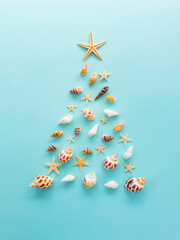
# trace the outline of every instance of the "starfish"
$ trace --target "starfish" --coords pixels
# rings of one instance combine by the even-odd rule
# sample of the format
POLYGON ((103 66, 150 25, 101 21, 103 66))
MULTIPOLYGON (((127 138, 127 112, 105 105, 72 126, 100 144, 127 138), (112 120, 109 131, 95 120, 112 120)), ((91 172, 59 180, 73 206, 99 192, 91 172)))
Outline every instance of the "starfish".
POLYGON ((106 43, 106 41, 96 44, 95 45, 93 39, 92 35, 92 31, 90 34, 90 44, 82 44, 78 43, 78 45, 87 49, 88 49, 86 54, 83 59, 84 60, 91 54, 89 53, 93 53, 97 56, 102 60, 102 58, 100 54, 98 53, 97 48, 98 48, 106 43))
POLYGON ((121 134, 120 134, 122 138, 120 141, 117 142, 124 142, 124 146, 126 147, 126 142, 131 141, 133 141, 127 138, 128 137, 128 133, 125 137, 121 134))
POLYGON ((100 80, 105 79, 107 81, 108 81, 107 76, 111 75, 110 74, 105 72, 105 68, 103 72, 104 73, 99 73, 100 77, 101 76, 100 80))
POLYGON ((84 96, 86 97, 82 98, 81 99, 86 101, 86 103, 89 101, 94 101, 90 98, 91 94, 87 95, 84 93, 84 96))
POLYGON ((84 159, 86 158, 86 154, 81 160, 80 158, 76 156, 76 157, 78 161, 77 163, 73 164, 73 166, 78 165, 80 166, 80 172, 82 170, 82 166, 84 165, 88 165, 88 164, 84 162, 84 159))
POLYGON ((129 165, 125 165, 124 163, 124 165, 126 168, 125 172, 130 171, 132 174, 132 169, 136 168, 134 167, 136 166, 131 166, 131 162, 129 162, 129 165))
POLYGON ((107 123, 109 122, 107 120, 109 119, 104 117, 106 116, 103 116, 103 119, 99 119, 102 121, 102 124, 107 123))
POLYGON ((74 111, 75 113, 75 109, 73 109, 77 107, 75 106, 73 106, 71 102, 71 105, 66 107, 70 108, 69 109, 69 111, 74 111))
POLYGON ((98 155, 101 151, 104 155, 104 153, 103 149, 107 148, 106 147, 105 145, 103 148, 99 142, 99 147, 96 147, 94 148, 98 150, 98 155))
POLYGON ((74 142, 74 135, 73 137, 69 136, 70 137, 65 139, 69 141, 69 145, 71 142, 74 142))
POLYGON ((59 163, 61 164, 55 164, 55 160, 53 156, 53 160, 51 164, 47 163, 44 164, 50 167, 50 168, 48 172, 48 174, 52 171, 54 170, 58 175, 59 173, 59 172, 57 168, 58 167, 63 164, 59 163))

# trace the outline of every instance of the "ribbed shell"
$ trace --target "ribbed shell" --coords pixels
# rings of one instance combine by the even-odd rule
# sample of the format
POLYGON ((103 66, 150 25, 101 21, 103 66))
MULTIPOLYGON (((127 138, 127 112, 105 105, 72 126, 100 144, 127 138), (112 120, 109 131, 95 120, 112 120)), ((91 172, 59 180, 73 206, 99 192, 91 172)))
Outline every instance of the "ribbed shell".
POLYGON ((47 149, 46 151, 48 152, 49 151, 53 151, 57 149, 57 146, 53 145, 50 145, 47 149))
POLYGON ((58 158, 61 163, 64 163, 69 162, 72 158, 73 157, 72 148, 71 147, 67 149, 62 150, 59 154, 58 157, 58 158))
POLYGON ((145 181, 146 183, 146 178, 143 178, 139 177, 137 178, 130 178, 125 182, 125 186, 124 186, 126 190, 130 192, 134 192, 136 193, 141 191, 144 187, 145 181))
POLYGON ((92 110, 87 108, 88 109, 83 109, 81 110, 87 120, 91 120, 90 121, 95 119, 95 116, 92 110))
POLYGON ((120 131, 122 128, 124 124, 124 122, 120 123, 118 125, 114 126, 113 130, 116 131, 120 131))
POLYGON ((83 150, 82 148, 82 152, 86 154, 93 154, 93 152, 88 148, 84 148, 83 150))
POLYGON ((59 137, 63 135, 63 132, 61 131, 57 131, 55 132, 50 136, 53 137, 59 137))
POLYGON ((88 174, 84 177, 83 182, 84 187, 88 189, 94 187, 96 185, 97 179, 95 173, 93 173, 93 172, 88 174))
POLYGON ((89 83, 89 87, 90 86, 97 80, 97 73, 93 73, 91 76, 89 83))
POLYGON ((29 186, 29 187, 33 187, 37 188, 46 189, 50 187, 51 187, 51 186, 53 182, 53 178, 52 178, 48 176, 45 176, 41 175, 37 177, 36 178, 29 186))
POLYGON ((114 154, 116 155, 112 155, 105 158, 103 162, 103 165, 106 170, 111 170, 115 169, 118 165, 118 154, 114 154))
POLYGON ((107 86, 103 88, 99 93, 95 99, 96 100, 106 93, 107 92, 109 87, 107 86))
POLYGON ((107 96, 109 97, 104 97, 111 102, 115 102, 115 98, 112 96, 107 96))
POLYGON ((72 93, 75 94, 80 94, 82 92, 82 88, 75 88, 69 91, 72 93))
POLYGON ((114 137, 105 135, 103 135, 102 138, 105 142, 108 142, 114 139, 114 137))
POLYGON ((82 68, 81 73, 81 75, 83 75, 87 73, 87 64, 84 64, 86 65, 82 68))
POLYGON ((76 127, 75 129, 75 133, 76 137, 80 134, 81 128, 80 127, 76 127))

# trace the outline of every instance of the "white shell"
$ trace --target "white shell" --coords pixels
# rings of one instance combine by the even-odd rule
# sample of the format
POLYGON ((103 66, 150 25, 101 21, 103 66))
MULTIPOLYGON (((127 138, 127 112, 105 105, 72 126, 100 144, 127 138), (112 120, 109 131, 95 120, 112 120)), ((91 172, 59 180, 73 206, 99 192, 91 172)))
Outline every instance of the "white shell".
POLYGON ((113 181, 110 181, 105 184, 103 185, 109 188, 115 189, 119 187, 119 184, 117 182, 113 181))
POLYGON ((59 121, 59 124, 66 124, 71 122, 73 118, 73 116, 72 115, 68 115, 66 116, 59 121))
POLYGON ((88 174, 84 177, 83 182, 84 187, 88 189, 94 187, 96 185, 97 179, 95 173, 92 172, 88 174))
POLYGON ((120 114, 117 112, 113 111, 106 109, 105 108, 104 113, 109 117, 118 116, 120 114))
POLYGON ((89 132, 88 136, 89 134, 89 137, 91 137, 97 134, 98 126, 98 124, 97 124, 93 126, 89 132))
POLYGON ((124 152, 123 158, 126 160, 132 157, 133 150, 133 146, 130 146, 125 153, 124 152))
POLYGON ((71 182, 75 180, 75 176, 71 175, 68 175, 64 177, 61 181, 62 182, 71 182))

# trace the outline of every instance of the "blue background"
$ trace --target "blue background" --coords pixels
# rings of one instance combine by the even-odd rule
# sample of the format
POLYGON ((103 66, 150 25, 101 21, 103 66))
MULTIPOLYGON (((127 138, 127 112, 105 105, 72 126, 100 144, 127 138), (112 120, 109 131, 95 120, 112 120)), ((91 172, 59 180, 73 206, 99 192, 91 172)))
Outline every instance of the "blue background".
POLYGON ((0 0, 0 100, 0 148, 1 155, 0 192, 0 238, 4 240, 59 239, 94 239, 103 240, 116 239, 159 240, 180 239, 179 225, 179 170, 180 166, 179 155, 179 136, 180 72, 179 68, 180 58, 180 1, 170 0, 153 0, 149 1, 139 0, 109 1, 103 0, 81 1, 46 1, 0 0), (74 157, 71 162, 60 167, 60 174, 53 173, 49 174, 54 178, 54 185, 47 191, 27 187, 37 175, 47 174, 48 168, 43 163, 51 162, 54 155, 57 161, 58 152, 68 146, 67 137, 74 134, 74 128, 79 125, 83 129, 73 146, 74 157), (129 134, 129 138, 133 139, 134 154, 131 160, 136 169, 131 173, 124 173, 122 154, 126 151, 123 145, 116 142, 120 139, 119 133, 113 133, 112 126, 121 121, 125 122, 121 134, 129 134), (81 96, 72 96, 68 91, 74 87, 82 87, 86 94, 92 93, 93 99, 100 89, 109 84, 109 95, 115 96, 117 101, 113 104, 101 99, 87 105, 81 100, 81 96), (89 43, 89 35, 92 30, 95 43, 107 40, 107 44, 98 49, 104 60, 102 61, 92 54, 86 61, 82 61, 86 51, 75 43, 89 43), (126 179, 132 176, 147 177, 147 182, 143 191, 138 194, 132 194, 125 191, 123 186, 126 179), (82 147, 90 147, 94 152, 93 156, 88 156, 85 161, 91 165, 80 172, 78 167, 71 166, 76 162, 75 154, 82 158, 82 147), (106 172, 102 166, 102 159, 114 153, 119 153, 119 167, 112 172, 106 172), (92 171, 96 173, 98 180, 95 189, 85 190, 81 182, 84 175, 92 171), (77 106, 72 123, 66 126, 58 126, 58 121, 69 112, 66 107, 71 102, 77 106), (102 72, 104 68, 111 74, 108 82, 98 80, 92 87, 88 87, 89 77, 94 72, 102 72), (110 143, 106 143, 105 156, 98 154, 94 147, 97 147, 103 134, 113 135, 116 139, 110 143), (108 125, 102 125, 99 120, 102 116, 105 107, 120 112, 117 118, 109 119, 108 125), (79 110, 87 106, 94 110, 96 118, 93 122, 86 121, 79 110), (115 191, 105 188, 103 184, 110 180, 116 180, 121 186, 115 191), (98 135, 91 139, 86 136, 91 127, 99 121, 98 135), (76 181, 65 185, 59 181, 68 174, 75 174, 76 181), (63 130, 65 136, 55 140, 49 136, 56 130, 63 130), (46 153, 45 148, 54 143, 59 146, 56 152, 46 153), (88 75, 80 77, 80 70, 86 62, 88 66, 88 75))

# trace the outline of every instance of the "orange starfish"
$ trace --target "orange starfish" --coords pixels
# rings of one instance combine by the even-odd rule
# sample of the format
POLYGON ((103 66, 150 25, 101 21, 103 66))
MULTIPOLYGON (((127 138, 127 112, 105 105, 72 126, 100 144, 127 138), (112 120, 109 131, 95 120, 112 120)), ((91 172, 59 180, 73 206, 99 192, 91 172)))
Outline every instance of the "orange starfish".
POLYGON ((126 168, 125 172, 130 171, 132 174, 132 169, 136 168, 134 167, 136 166, 131 166, 131 162, 129 162, 129 165, 125 165, 124 163, 124 165, 126 168))
POLYGON ((86 163, 85 164, 84 159, 86 158, 86 154, 81 160, 80 158, 76 156, 78 162, 74 164, 73 165, 73 166, 78 165, 80 166, 80 172, 82 170, 82 166, 85 165, 90 165, 86 163))

